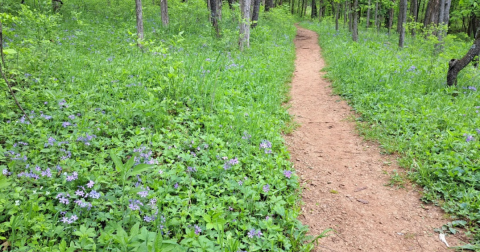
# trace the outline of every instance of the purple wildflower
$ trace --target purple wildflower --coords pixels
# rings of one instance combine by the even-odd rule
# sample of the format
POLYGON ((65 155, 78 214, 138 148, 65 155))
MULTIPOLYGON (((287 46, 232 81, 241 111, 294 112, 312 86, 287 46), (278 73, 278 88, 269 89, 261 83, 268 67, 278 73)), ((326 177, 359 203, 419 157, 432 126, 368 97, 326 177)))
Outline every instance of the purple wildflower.
POLYGON ((474 137, 473 136, 468 134, 464 134, 464 135, 466 138, 466 142, 469 142, 474 140, 474 137))
POLYGON ((285 169, 283 173, 285 177, 290 178, 291 178, 292 172, 293 171, 286 170, 285 169))
POLYGON ((92 188, 94 185, 95 184, 94 181, 90 180, 87 184, 86 186, 89 188, 92 188))
POLYGON ((230 159, 229 162, 231 165, 234 165, 239 163, 238 159, 235 157, 234 159, 230 159))
POLYGON ((263 191, 266 193, 268 193, 270 189, 270 185, 269 184, 265 184, 267 185, 263 186, 263 191))
POLYGON ((263 149, 271 148, 272 146, 271 142, 270 142, 267 140, 262 140, 262 142, 260 144, 260 148, 263 149))
POLYGON ((238 183, 241 187, 243 185, 243 181, 239 180, 241 181, 238 181, 238 183))
POLYGON ((67 117, 71 120, 74 120, 75 119, 75 115, 71 115, 67 117))
POLYGON ((74 193, 78 196, 79 196, 83 197, 85 194, 85 192, 81 190, 78 190, 74 193))
POLYGON ((195 225, 195 234, 198 235, 202 232, 202 229, 197 225, 195 225))
POLYGON ((178 189, 179 186, 177 182, 174 186, 175 189, 178 189))
POLYGON ((479 135, 480 133, 480 129, 478 128, 477 127, 476 131, 479 135))
POLYGON ((94 190, 92 190, 89 194, 90 197, 94 199, 99 199, 100 197, 100 193, 99 193, 94 190))
POLYGON ((139 195, 141 195, 139 196, 143 198, 147 197, 149 192, 148 193, 148 189, 147 191, 143 191, 136 193, 139 195))
POLYGON ((248 237, 251 238, 253 238, 256 234, 256 230, 255 229, 251 229, 248 233, 248 237))
POLYGON ((152 216, 145 215, 144 217, 144 221, 147 222, 151 222, 155 220, 155 218, 156 217, 152 216))
POLYGON ((194 167, 187 167, 187 171, 190 172, 195 172, 198 170, 194 167))

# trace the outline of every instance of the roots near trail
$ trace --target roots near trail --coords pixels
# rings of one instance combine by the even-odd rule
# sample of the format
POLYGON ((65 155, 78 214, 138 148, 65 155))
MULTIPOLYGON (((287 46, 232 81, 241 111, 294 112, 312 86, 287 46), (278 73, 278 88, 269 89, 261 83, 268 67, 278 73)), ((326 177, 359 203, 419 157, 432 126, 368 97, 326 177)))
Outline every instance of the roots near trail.
MULTIPOLYGON (((450 221, 443 218, 444 214, 438 207, 422 204, 418 190, 407 183, 406 189, 384 186, 390 182, 392 170, 401 170, 396 164, 394 156, 381 155, 379 149, 375 144, 364 141, 355 131, 355 123, 350 120, 354 116, 351 108, 338 96, 332 94, 330 83, 322 78, 321 69, 325 66, 317 40, 317 33, 299 27, 295 42, 297 51, 296 68, 291 91, 292 99, 290 112, 301 126, 293 133, 286 137, 295 167, 303 186, 303 199, 302 214, 299 218, 303 223, 309 225, 311 235, 318 235, 327 228, 335 229, 330 236, 319 241, 318 251, 450 251, 433 230, 450 221)), ((450 246, 460 244, 459 240, 452 236, 446 236, 450 246)))

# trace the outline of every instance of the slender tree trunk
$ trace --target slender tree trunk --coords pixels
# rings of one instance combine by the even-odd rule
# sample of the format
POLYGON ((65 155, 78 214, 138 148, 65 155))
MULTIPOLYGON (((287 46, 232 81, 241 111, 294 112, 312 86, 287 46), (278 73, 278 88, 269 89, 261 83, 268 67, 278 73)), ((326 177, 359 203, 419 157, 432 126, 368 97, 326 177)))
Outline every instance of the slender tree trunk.
POLYGON ((316 17, 317 17, 317 11, 316 4, 316 0, 312 0, 311 5, 312 9, 311 13, 311 17, 312 19, 316 17))
POLYGON ((240 0, 241 14, 242 18, 240 22, 240 29, 239 48, 242 52, 244 49, 249 47, 250 29, 250 7, 251 1, 249 0, 240 0))
POLYGON ((343 6, 344 14, 343 12, 344 16, 344 28, 345 28, 347 21, 348 10, 347 6, 348 0, 345 0, 344 7, 343 6))
POLYGON ((407 0, 399 0, 400 4, 399 15, 400 13, 402 14, 398 17, 401 18, 400 27, 399 46, 401 48, 405 47, 404 46, 405 34, 406 18, 407 14, 407 0))
POLYGON ((335 14, 335 28, 338 33, 339 27, 339 15, 340 3, 336 3, 335 14))
POLYGON ((211 19, 212 25, 214 28, 216 32, 217 37, 220 37, 219 25, 218 22, 217 6, 217 0, 209 0, 210 4, 211 19))
MULTIPOLYGON (((418 13, 417 6, 418 8, 417 1, 417 0, 411 0, 410 12, 412 17, 411 22, 417 22, 418 17, 418 13)), ((412 27, 411 32, 412 37, 415 37, 416 33, 415 28, 413 28, 412 27)))
POLYGON ((167 0, 160 0, 161 14, 161 16, 162 22, 164 26, 168 26, 169 22, 168 9, 168 5, 167 0))
POLYGON ((368 0, 367 14, 366 21, 366 27, 368 30, 370 23, 370 10, 371 0, 368 0))
POLYGON ((295 1, 293 0, 291 0, 291 13, 293 16, 295 9, 294 10, 295 5, 295 1))
POLYGON ((355 0, 348 0, 348 4, 349 10, 348 10, 349 26, 349 32, 352 32, 353 26, 353 17, 352 2, 350 2, 355 0))
POLYGON ((272 4, 271 4, 273 0, 266 0, 265 3, 265 12, 268 12, 272 6, 272 4))
POLYGON ((251 27, 254 28, 258 25, 257 24, 259 16, 260 0, 254 0, 253 13, 252 18, 252 22, 251 27))
POLYGON ((358 0, 354 0, 353 13, 353 26, 352 37, 353 41, 357 42, 358 40, 358 10, 357 12, 358 6, 358 0))
MULTIPOLYGON (((394 14, 394 8, 392 8, 394 7, 390 8, 389 13, 388 28, 388 32, 389 36, 391 34, 391 30, 393 22, 394 14)), ((394 3, 394 0, 391 1, 394 3)))
POLYGON ((375 21, 373 22, 375 22, 375 26, 377 29, 378 25, 378 0, 376 0, 375 7, 375 15, 374 13, 375 17, 375 21))
POLYGON ((399 33, 400 35, 401 29, 401 24, 403 19, 402 15, 403 17, 403 11, 401 11, 402 6, 401 8, 402 2, 404 0, 399 0, 398 9, 399 9, 397 21, 397 33, 399 33))
POLYGON ((449 86, 456 85, 457 83, 457 79, 458 73, 472 61, 476 55, 479 55, 480 51, 480 30, 477 30, 474 43, 471 47, 467 53, 463 58, 459 60, 455 59, 450 60, 449 63, 449 67, 447 75, 447 85, 449 86))
MULTIPOLYGON (((144 33, 143 20, 142 9, 142 5, 141 0, 135 0, 136 8, 136 16, 137 30, 137 34, 138 38, 140 41, 144 40, 144 33)), ((140 43, 138 43, 136 44, 140 47, 142 47, 140 43)))
POLYGON ((323 16, 322 17, 323 13, 322 14, 323 10, 322 12, 323 9, 323 4, 324 6, 323 0, 320 0, 319 3, 319 14, 318 12, 319 21, 321 21, 323 16))
POLYGON ((220 22, 222 19, 222 4, 223 4, 222 0, 217 0, 216 4, 217 12, 217 17, 220 22))

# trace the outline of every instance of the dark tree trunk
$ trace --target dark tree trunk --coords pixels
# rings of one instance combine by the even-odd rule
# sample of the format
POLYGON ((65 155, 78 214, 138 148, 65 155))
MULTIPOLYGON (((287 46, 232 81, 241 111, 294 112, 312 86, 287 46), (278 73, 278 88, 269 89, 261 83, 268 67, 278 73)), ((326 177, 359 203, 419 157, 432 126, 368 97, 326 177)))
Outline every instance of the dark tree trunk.
POLYGON ((228 0, 228 4, 230 9, 233 10, 233 0, 228 0))
POLYGON ((375 17, 375 22, 374 20, 375 24, 375 27, 378 27, 378 6, 379 8, 378 4, 379 6, 378 0, 377 0, 375 6, 375 15, 374 13, 375 17))
POLYGON ((291 0, 291 14, 294 14, 295 8, 294 10, 295 2, 294 0, 291 0))
MULTIPOLYGON (((391 34, 391 30, 393 22, 394 14, 394 8, 392 8, 394 7, 390 8, 389 13, 388 28, 388 32, 389 36, 391 34)), ((393 3, 396 1, 392 0, 393 3)))
POLYGON ((425 27, 431 24, 438 24, 439 22, 440 0, 430 0, 428 3, 425 15, 424 25, 425 27))
POLYGON ((343 15, 344 13, 344 29, 345 27, 347 22, 348 8, 347 6, 348 0, 346 0, 344 4, 343 11, 344 11, 343 15))
MULTIPOLYGON (((53 13, 54 13, 58 12, 63 5, 63 2, 60 0, 52 0, 52 9, 53 13)), ((22 0, 22 4, 24 3, 22 0)))
POLYGON ((349 26, 349 32, 352 32, 353 26, 353 17, 352 4, 351 0, 348 0, 348 4, 349 10, 348 10, 349 26))
POLYGON ((397 20, 397 33, 401 34, 401 24, 403 19, 402 15, 403 17, 403 11, 401 11, 402 7, 402 4, 403 0, 399 0, 398 8, 399 10, 397 20))
POLYGON ((251 27, 254 28, 258 25, 257 24, 259 16, 259 12, 260 4, 261 0, 254 0, 253 13, 252 18, 252 22, 251 27))
POLYGON ((447 85, 449 86, 456 85, 457 83, 457 77, 459 72, 465 67, 473 60, 475 56, 479 55, 480 51, 480 30, 477 30, 475 40, 469 51, 467 53, 463 58, 459 60, 455 59, 450 60, 449 63, 449 67, 447 75, 447 85))
POLYGON ((265 3, 265 12, 268 12, 273 6, 272 7, 273 3, 272 5, 273 0, 266 0, 265 3))
MULTIPOLYGON (((417 0, 411 0, 411 1, 410 15, 412 16, 411 22, 417 22, 418 17, 418 13, 417 9, 418 5, 417 4, 417 0)), ((416 34, 415 28, 412 28, 411 30, 411 34, 414 38, 416 34)))
POLYGON ((400 30, 399 43, 399 47, 402 48, 404 47, 405 33, 406 20, 407 12, 407 0, 400 0, 400 6, 399 15, 400 13, 402 14, 398 17, 401 18, 400 26, 401 24, 400 30))
POLYGON ((217 0, 209 0, 210 4, 211 20, 213 28, 214 27, 217 37, 219 37, 220 36, 218 20, 217 7, 217 0))
POLYGON ((358 0, 354 0, 353 13, 353 27, 352 36, 352 40, 356 42, 358 41, 358 13, 357 8, 358 10, 358 0))
POLYGON ((366 21, 366 27, 368 30, 370 23, 370 10, 371 0, 368 0, 367 14, 366 21))
POLYGON ((312 9, 311 13, 311 17, 312 19, 316 17, 317 17, 317 11, 316 4, 316 0, 312 0, 311 5, 312 9))
POLYGON ((164 26, 168 26, 169 22, 168 9, 168 5, 167 0, 160 0, 161 14, 161 16, 162 22, 164 26))
MULTIPOLYGON (((144 38, 144 31, 143 22, 142 5, 141 0, 135 0, 136 8, 136 15, 137 31, 137 35, 139 40, 143 40, 144 38)), ((140 44, 136 44, 140 47, 142 46, 140 44)))
POLYGON ((339 15, 340 3, 336 3, 335 14, 335 28, 338 33, 339 27, 339 15))

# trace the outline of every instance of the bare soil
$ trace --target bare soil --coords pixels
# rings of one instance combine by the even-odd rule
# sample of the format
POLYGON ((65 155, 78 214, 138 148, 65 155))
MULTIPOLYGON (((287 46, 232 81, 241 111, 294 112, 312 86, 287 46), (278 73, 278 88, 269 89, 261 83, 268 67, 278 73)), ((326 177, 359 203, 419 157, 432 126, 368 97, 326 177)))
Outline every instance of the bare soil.
MULTIPOLYGON (((432 205, 427 205, 420 201, 420 189, 406 182, 406 189, 387 186, 391 178, 390 174, 394 170, 403 170, 396 165, 396 157, 391 155, 382 155, 378 145, 364 140, 356 133, 355 124, 352 119, 355 114, 345 101, 332 93, 331 84, 322 77, 321 69, 325 66, 317 40, 318 36, 312 31, 298 27, 298 32, 295 40, 297 57, 296 68, 291 89, 290 112, 301 126, 286 138, 294 166, 303 186, 303 200, 302 213, 299 219, 310 227, 310 235, 318 235, 328 228, 334 229, 329 236, 320 240, 315 251, 451 251, 439 238, 439 234, 434 232, 434 228, 438 228, 450 221, 441 209, 432 205)), ((462 243, 454 236, 446 236, 450 246, 462 243)))

